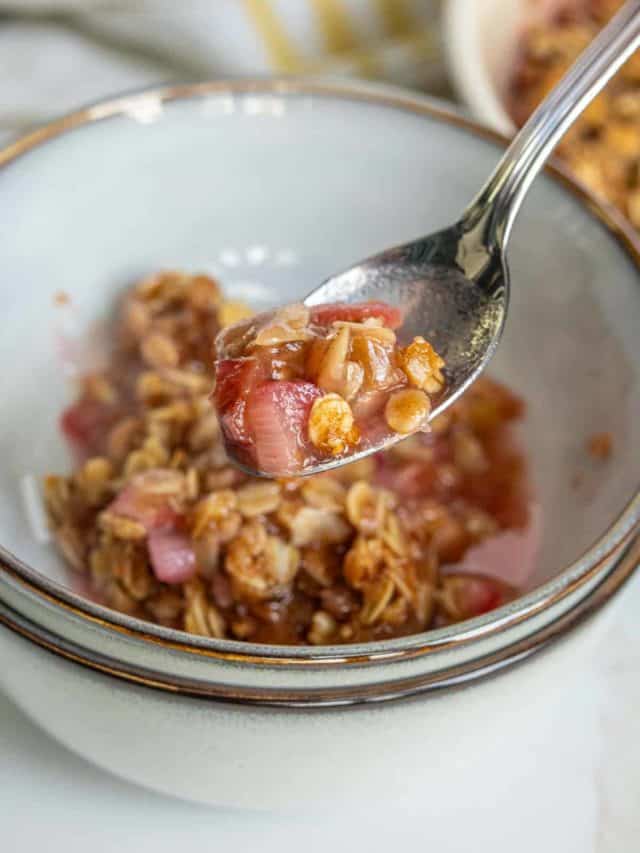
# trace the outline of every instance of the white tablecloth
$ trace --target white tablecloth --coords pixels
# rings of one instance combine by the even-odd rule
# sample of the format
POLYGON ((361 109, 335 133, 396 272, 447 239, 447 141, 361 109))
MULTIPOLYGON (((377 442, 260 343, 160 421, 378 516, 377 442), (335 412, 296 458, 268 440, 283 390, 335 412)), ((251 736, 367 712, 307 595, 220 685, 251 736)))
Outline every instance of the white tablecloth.
POLYGON ((170 80, 199 79, 228 75, 278 73, 357 73, 439 93, 446 91, 446 79, 441 61, 437 23, 440 0, 31 0, 29 0, 0 0, 0 133, 23 129, 56 114, 122 90, 170 80))

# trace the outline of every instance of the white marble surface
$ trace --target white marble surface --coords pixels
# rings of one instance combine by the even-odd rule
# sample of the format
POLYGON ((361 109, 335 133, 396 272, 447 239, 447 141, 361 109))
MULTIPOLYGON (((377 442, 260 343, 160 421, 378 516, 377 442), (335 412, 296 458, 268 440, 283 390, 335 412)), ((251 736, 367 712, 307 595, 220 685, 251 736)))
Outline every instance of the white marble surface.
MULTIPOLYGON (((614 601, 614 623, 575 693, 560 710, 552 738, 542 739, 529 732, 522 735, 536 752, 536 773, 523 772, 510 743, 497 744, 495 764, 485 770, 482 786, 461 785, 460 798, 427 803, 419 791, 407 791, 403 803, 390 803, 385 813, 335 813, 321 817, 261 815, 213 810, 162 798, 114 779, 74 756, 36 729, 7 698, 0 695, 0 849, 9 853, 99 851, 174 851, 198 844, 207 850, 315 851, 356 849, 379 851, 395 848, 467 851, 579 853, 635 853, 640 847, 640 580, 637 576, 614 601)), ((60 20, 0 18, 0 141, 58 112, 118 90, 200 71, 199 64, 146 49, 139 52, 60 20)))

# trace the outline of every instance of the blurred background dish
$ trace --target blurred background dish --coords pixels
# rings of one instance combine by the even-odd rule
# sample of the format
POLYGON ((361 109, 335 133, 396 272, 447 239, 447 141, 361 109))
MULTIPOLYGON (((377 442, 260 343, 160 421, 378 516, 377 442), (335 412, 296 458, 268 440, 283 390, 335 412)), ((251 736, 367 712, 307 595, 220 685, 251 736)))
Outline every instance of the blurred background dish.
MULTIPOLYGON (((623 4, 623 0, 454 0, 447 0, 444 18, 444 42, 453 81, 459 95, 479 121, 508 135, 525 122, 536 106, 559 80, 602 25, 623 4)), ((639 229, 640 225, 640 61, 636 53, 580 118, 555 151, 577 179, 603 199, 613 204, 639 229)))

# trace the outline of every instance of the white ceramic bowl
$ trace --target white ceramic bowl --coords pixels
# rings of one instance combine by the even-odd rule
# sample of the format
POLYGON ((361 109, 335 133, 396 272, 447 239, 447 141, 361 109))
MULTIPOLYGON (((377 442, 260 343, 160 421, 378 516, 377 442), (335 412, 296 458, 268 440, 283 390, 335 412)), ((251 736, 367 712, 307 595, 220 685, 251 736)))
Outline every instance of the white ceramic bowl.
POLYGON ((526 18, 535 10, 540 15, 540 6, 549 11, 552 4, 547 0, 543 3, 538 0, 446 0, 443 14, 444 42, 450 72, 459 96, 477 120, 501 133, 510 134, 515 130, 515 125, 505 106, 506 89, 516 55, 518 43, 526 18))
POLYGON ((264 305, 296 297, 327 275, 384 246, 413 238, 453 221, 498 158, 501 142, 414 95, 356 84, 266 82, 205 84, 162 89, 99 104, 48 126, 0 152, 0 284, 3 300, 3 425, 0 441, 0 683, 45 730, 101 766, 157 790, 207 802, 262 807, 399 797, 408 785, 420 785, 426 794, 482 784, 481 769, 496 761, 496 741, 531 762, 522 733, 553 725, 553 710, 589 655, 597 623, 575 626, 602 605, 630 574, 638 561, 640 407, 638 249, 634 238, 563 178, 549 174, 539 180, 515 227, 511 255, 513 301, 506 336, 493 365, 494 373, 525 393, 530 406, 525 436, 546 521, 539 570, 528 593, 505 607, 462 625, 385 643, 331 648, 270 647, 193 637, 133 619, 91 603, 73 592, 61 563, 44 535, 32 497, 37 477, 69 464, 55 422, 69 392, 53 349, 54 293, 67 291, 84 331, 109 310, 119 289, 145 272, 167 266, 212 271, 236 295, 264 305), (594 464, 583 451, 589 434, 610 429, 616 450, 609 463, 594 464))

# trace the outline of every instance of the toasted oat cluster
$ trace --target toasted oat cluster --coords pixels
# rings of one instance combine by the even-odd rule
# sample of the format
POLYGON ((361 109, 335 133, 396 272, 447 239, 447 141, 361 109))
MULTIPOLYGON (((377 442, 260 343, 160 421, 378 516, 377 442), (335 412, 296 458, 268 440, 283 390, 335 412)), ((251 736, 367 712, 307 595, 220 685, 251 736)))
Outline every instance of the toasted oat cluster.
POLYGON ((443 360, 423 337, 416 337, 406 346, 401 346, 394 331, 402 322, 399 310, 379 301, 353 304, 326 304, 311 308, 296 303, 240 322, 222 331, 216 341, 216 382, 215 401, 228 452, 251 469, 275 476, 293 475, 323 459, 348 456, 353 452, 378 443, 390 434, 408 435, 428 429, 432 396, 444 387, 443 360))
MULTIPOLYGON (((411 633, 478 615, 512 598, 529 548, 530 510, 525 461, 512 431, 523 410, 521 402, 501 385, 483 378, 449 412, 434 421, 431 433, 412 436, 389 451, 316 477, 270 480, 251 479, 229 464, 210 393, 213 385, 212 346, 219 329, 249 313, 244 306, 224 300, 214 279, 168 271, 142 280, 125 295, 115 320, 111 358, 105 371, 84 378, 76 401, 62 414, 61 427, 78 461, 71 476, 47 476, 43 489, 53 535, 68 564, 99 601, 126 613, 203 636, 282 644, 321 644, 376 640, 411 633)), ((424 386, 423 367, 410 367, 424 386)), ((385 333, 386 325, 373 324, 366 327, 385 333)))
MULTIPOLYGON (((640 52, 636 52, 601 94, 592 102, 562 141, 558 153, 582 181, 600 196, 616 205, 636 227, 640 228, 640 52)), ((519 58, 511 81, 510 110, 517 123, 522 125, 538 104, 557 83, 597 32, 622 5, 624 0, 565 0, 552 20, 532 24, 524 34, 519 58)))

